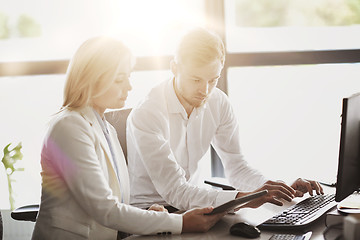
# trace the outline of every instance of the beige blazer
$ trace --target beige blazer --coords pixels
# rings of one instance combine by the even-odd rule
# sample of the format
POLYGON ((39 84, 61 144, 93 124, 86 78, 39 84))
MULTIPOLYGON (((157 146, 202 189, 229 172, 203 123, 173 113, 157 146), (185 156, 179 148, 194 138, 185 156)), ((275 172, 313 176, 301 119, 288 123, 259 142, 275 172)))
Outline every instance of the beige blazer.
POLYGON ((181 232, 182 224, 182 216, 178 215, 142 210, 128 205, 130 191, 128 171, 120 145, 118 141, 115 129, 111 126, 109 130, 112 144, 115 152, 121 184, 121 188, 116 176, 108 144, 92 108, 88 107, 78 111, 70 111, 66 110, 58 114, 50 124, 49 130, 45 138, 41 155, 42 174, 42 192, 40 208, 32 239, 116 239, 118 230, 125 232, 139 234, 156 234, 160 232, 171 232, 176 235, 181 232), (119 202, 122 196, 124 203, 119 202))

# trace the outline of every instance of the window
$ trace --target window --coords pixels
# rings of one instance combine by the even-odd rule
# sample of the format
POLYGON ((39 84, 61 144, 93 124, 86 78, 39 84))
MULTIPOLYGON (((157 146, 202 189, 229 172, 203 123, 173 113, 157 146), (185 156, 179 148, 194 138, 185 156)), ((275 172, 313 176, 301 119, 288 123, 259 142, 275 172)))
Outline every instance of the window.
POLYGON ((125 1, 111 0, 79 0, 75 1, 67 0, 57 0, 53 1, 41 0, 26 1, 22 0, 9 0, 0 9, 0 44, 1 52, 0 61, 30 61, 69 59, 80 44, 90 37, 101 35, 108 35, 119 38, 129 46, 136 56, 147 56, 170 55, 176 44, 176 39, 187 29, 194 26, 201 26, 205 24, 203 1, 178 0, 174 1, 156 0, 152 1, 140 0, 125 1))
MULTIPOLYGON (((10 142, 16 143, 22 140, 24 157, 20 164, 27 170, 17 173, 14 187, 16 206, 40 202, 40 150, 46 123, 61 104, 62 92, 68 60, 83 41, 93 36, 106 34, 122 39, 132 50, 137 57, 137 64, 131 78, 131 83, 134 89, 129 95, 126 106, 131 107, 154 85, 170 76, 169 61, 179 38, 186 29, 196 26, 206 26, 215 30, 226 40, 227 56, 224 70, 218 86, 228 94, 240 122, 242 147, 246 160, 274 179, 290 179, 294 162, 299 166, 297 175, 311 178, 315 176, 333 182, 336 172, 340 123, 341 99, 359 91, 359 85, 356 80, 359 75, 360 51, 359 47, 360 33, 360 1, 348 0, 323 0, 310 2, 298 0, 228 0, 224 1, 178 0, 174 1, 160 0, 151 1, 145 0, 122 1, 116 0, 35 0, 31 1, 9 0, 0 7, 0 110, 2 118, 0 144, 2 148, 10 142), (328 171, 317 172, 317 167, 303 169, 301 165, 307 166, 315 160, 320 164, 325 163, 328 171), (269 166, 270 162, 283 167, 277 170, 269 166)), ((8 208, 6 179, 0 167, 0 208, 8 208)), ((216 163, 216 156, 212 154, 215 177, 223 169, 216 163)), ((207 171, 204 175, 208 177, 209 165, 202 161, 201 168, 207 171)))
MULTIPOLYGON (((13 184, 15 203, 16 206, 39 203, 40 199, 41 178, 40 177, 40 157, 41 147, 47 124, 52 114, 56 113, 61 105, 62 101, 62 91, 64 83, 64 75, 38 75, 34 76, 12 77, 4 77, 0 78, 0 86, 1 90, 0 99, 1 123, 0 128, 1 136, 0 141, 1 151, 8 143, 13 142, 12 148, 19 142, 22 142, 22 147, 23 159, 18 162, 18 167, 24 167, 26 171, 18 171, 14 172, 12 177, 17 180, 13 184)), ((1 162, 0 173, 0 187, 1 191, 0 204, 0 208, 5 209, 9 208, 9 204, 7 187, 7 180, 4 171, 3 165, 1 162)))
POLYGON ((357 80, 360 68, 359 46, 360 30, 360 3, 356 1, 348 1, 332 0, 307 2, 299 0, 291 1, 279 0, 271 1, 232 0, 224 1, 226 37, 228 55, 226 68, 224 72, 227 78, 223 88, 229 95, 240 123, 241 144, 245 157, 255 168, 259 169, 272 179, 295 180, 292 178, 301 176, 334 183, 336 179, 340 132, 340 119, 342 99, 360 91, 360 86, 357 80), (327 171, 317 171, 325 166, 327 171))
POLYGON ((271 1, 261 0, 230 0, 225 2, 226 35, 228 52, 264 52, 312 50, 343 49, 353 49, 359 47, 360 35, 360 3, 357 1, 345 0, 324 0, 307 2, 299 0, 288 1, 284 0, 275 0, 271 1))
POLYGON ((360 63, 356 64, 332 64, 310 65, 271 66, 259 67, 236 67, 228 69, 228 78, 229 96, 234 105, 234 109, 240 125, 240 136, 242 149, 245 157, 251 165, 260 170, 271 179, 279 179, 291 181, 296 177, 302 177, 330 182, 334 182, 336 178, 340 135, 342 98, 347 97, 360 90, 360 83, 358 79, 360 72, 360 63))
MULTIPOLYGON (((115 0, 56 0, 52 1, 42 0, 25 1, 21 0, 11 0, 0 6, 0 110, 2 118, 0 129, 1 134, 0 141, 1 149, 11 142, 15 144, 21 141, 23 146, 23 160, 19 162, 19 166, 24 167, 26 171, 14 173, 16 180, 13 184, 16 207, 28 204, 40 203, 41 178, 40 173, 40 157, 41 147, 47 124, 53 114, 58 111, 62 103, 62 93, 65 80, 65 72, 70 58, 82 42, 91 37, 101 35, 109 35, 120 39, 127 44, 137 58, 137 64, 130 80, 134 90, 130 92, 125 107, 133 107, 154 85, 170 77, 170 58, 176 45, 177 40, 188 28, 205 25, 204 1, 180 0, 173 1, 159 0, 152 1, 144 0, 121 1, 115 0)), ((9 205, 6 177, 1 162, 0 173, 0 208, 7 209, 9 205)))

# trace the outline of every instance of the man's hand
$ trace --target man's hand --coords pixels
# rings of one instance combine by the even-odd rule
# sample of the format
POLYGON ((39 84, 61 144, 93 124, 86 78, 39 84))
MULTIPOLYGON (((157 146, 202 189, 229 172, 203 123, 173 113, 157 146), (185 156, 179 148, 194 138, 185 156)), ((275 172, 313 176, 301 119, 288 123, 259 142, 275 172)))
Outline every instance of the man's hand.
POLYGON ((150 210, 154 211, 163 212, 168 212, 168 210, 162 205, 157 204, 153 204, 148 210, 150 211, 150 210))
POLYGON ((236 197, 240 197, 263 190, 268 190, 267 194, 259 198, 253 200, 243 206, 244 207, 256 208, 262 205, 267 202, 272 203, 279 206, 283 206, 281 199, 287 200, 285 201, 291 202, 294 197, 295 197, 296 191, 291 187, 285 184, 284 182, 280 181, 274 181, 268 180, 263 186, 256 190, 252 192, 246 192, 248 193, 240 192, 238 193, 236 197))
POLYGON ((291 186, 296 192, 295 191, 295 196, 297 197, 301 197, 306 193, 308 192, 312 197, 313 195, 313 190, 315 190, 316 194, 321 195, 319 194, 324 194, 323 189, 320 184, 316 181, 303 179, 302 178, 298 178, 291 186))
POLYGON ((213 211, 213 207, 208 207, 206 208, 201 208, 193 209, 188 211, 183 214, 183 222, 182 231, 183 233, 188 232, 206 232, 222 217, 227 213, 225 212, 212 215, 204 215, 205 213, 209 213, 213 211))
POLYGON ((246 196, 246 195, 266 189, 268 190, 268 194, 264 195, 264 196, 257 199, 251 201, 243 206, 244 207, 256 208, 267 202, 280 206, 284 205, 281 200, 285 200, 291 202, 294 197, 301 197, 308 192, 312 197, 313 193, 313 190, 315 190, 317 194, 324 194, 323 189, 319 183, 315 181, 299 178, 290 186, 281 181, 267 181, 262 187, 252 192, 243 193, 245 192, 239 192, 236 197, 246 196))

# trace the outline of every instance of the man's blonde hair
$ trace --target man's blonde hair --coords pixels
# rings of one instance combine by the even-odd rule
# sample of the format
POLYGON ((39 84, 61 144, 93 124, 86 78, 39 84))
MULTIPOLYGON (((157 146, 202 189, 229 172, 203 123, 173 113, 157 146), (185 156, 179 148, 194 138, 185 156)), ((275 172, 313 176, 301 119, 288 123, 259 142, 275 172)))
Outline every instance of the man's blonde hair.
POLYGON ((67 76, 64 91, 64 95, 63 108, 76 109, 91 105, 91 99, 100 95, 107 91, 108 89, 114 81, 119 71, 120 64, 126 64, 130 62, 132 67, 134 64, 134 59, 130 51, 121 41, 107 37, 95 37, 84 42, 77 51, 70 62, 67 72, 67 76))
POLYGON ((196 66, 201 66, 209 63, 215 60, 220 60, 221 64, 224 65, 225 59, 225 48, 223 43, 220 37, 214 33, 202 28, 196 28, 187 33, 182 39, 179 44, 177 50, 175 54, 175 62, 182 64, 190 63, 196 66))

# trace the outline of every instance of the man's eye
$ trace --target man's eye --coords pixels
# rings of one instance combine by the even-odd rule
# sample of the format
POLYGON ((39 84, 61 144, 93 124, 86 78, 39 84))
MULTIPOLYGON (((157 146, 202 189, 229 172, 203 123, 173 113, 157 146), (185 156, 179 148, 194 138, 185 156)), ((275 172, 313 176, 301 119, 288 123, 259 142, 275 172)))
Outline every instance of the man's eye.
POLYGON ((210 84, 214 84, 219 80, 217 79, 212 79, 214 80, 210 80, 209 83, 210 84))

